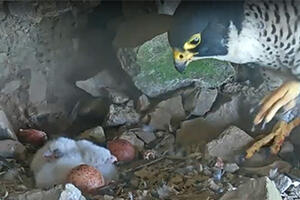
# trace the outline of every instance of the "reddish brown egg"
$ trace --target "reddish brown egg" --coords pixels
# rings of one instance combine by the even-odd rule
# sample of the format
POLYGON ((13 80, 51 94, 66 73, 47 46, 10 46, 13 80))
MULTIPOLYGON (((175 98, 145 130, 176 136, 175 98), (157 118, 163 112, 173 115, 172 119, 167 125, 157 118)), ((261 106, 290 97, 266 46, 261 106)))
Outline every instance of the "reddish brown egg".
POLYGON ((104 186, 105 182, 104 178, 100 172, 94 167, 84 164, 82 164, 72 169, 70 173, 68 174, 67 179, 67 183, 71 183, 80 189, 82 192, 87 193, 95 193, 97 189, 104 186))
POLYGON ((19 138, 21 142, 28 143, 34 145, 40 146, 44 144, 47 140, 47 134, 45 132, 34 129, 20 129, 18 134, 18 138, 19 138))
POLYGON ((112 154, 119 160, 117 161, 125 161, 127 162, 132 160, 135 158, 136 152, 134 147, 131 143, 126 140, 122 139, 117 139, 108 142, 107 146, 111 153, 112 154))

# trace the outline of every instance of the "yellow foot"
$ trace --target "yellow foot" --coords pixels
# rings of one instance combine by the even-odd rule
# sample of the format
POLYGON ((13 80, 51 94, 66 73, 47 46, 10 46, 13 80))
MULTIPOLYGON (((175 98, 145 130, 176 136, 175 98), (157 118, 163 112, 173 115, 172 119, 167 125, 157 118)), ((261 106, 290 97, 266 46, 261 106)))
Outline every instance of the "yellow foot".
POLYGON ((283 121, 278 122, 273 128, 272 132, 263 138, 254 143, 251 147, 247 149, 246 154, 246 159, 251 158, 255 153, 256 152, 260 150, 260 148, 267 144, 273 140, 273 144, 271 146, 271 152, 276 155, 279 151, 285 139, 290 133, 294 128, 300 125, 300 118, 295 119, 289 123, 287 123, 283 121))
POLYGON ((254 124, 257 125, 261 123, 262 122, 265 124, 271 121, 279 109, 284 108, 285 111, 292 109, 296 104, 296 98, 299 96, 300 92, 300 82, 296 81, 291 81, 284 83, 284 84, 262 100, 260 104, 261 108, 259 112, 256 116, 254 120, 254 124))

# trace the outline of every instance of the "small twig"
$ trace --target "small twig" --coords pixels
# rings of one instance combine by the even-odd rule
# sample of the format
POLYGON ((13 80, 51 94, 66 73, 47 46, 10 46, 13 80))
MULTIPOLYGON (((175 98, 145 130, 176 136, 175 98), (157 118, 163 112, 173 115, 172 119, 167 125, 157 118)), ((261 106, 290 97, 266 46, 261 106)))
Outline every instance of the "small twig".
POLYGON ((146 163, 134 168, 127 170, 126 173, 133 172, 143 168, 146 167, 150 166, 157 163, 158 162, 164 159, 177 160, 184 160, 188 159, 186 157, 170 156, 164 156, 166 155, 162 156, 156 159, 146 163))
POLYGON ((19 174, 17 177, 19 181, 23 184, 24 182, 21 176, 19 174))
POLYGON ((186 157, 172 156, 165 156, 166 159, 175 160, 183 160, 181 161, 186 160, 190 157, 186 157))
POLYGON ((100 192, 114 187, 118 186, 122 185, 120 186, 125 186, 126 184, 127 183, 122 183, 118 181, 111 183, 98 189, 97 192, 100 192))
POLYGON ((143 168, 154 164, 166 158, 165 156, 158 158, 152 161, 146 163, 134 168, 127 170, 126 173, 133 172, 143 168))

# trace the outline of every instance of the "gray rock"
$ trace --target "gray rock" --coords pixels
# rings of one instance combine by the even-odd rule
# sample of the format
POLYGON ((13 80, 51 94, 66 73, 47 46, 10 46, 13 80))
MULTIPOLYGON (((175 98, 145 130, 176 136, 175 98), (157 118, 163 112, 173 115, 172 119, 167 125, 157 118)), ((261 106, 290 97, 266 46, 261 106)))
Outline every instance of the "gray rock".
POLYGON ((146 42, 140 46, 135 48, 127 48, 119 49, 118 53, 118 57, 121 63, 122 68, 131 76, 137 88, 141 90, 145 94, 150 97, 154 97, 192 84, 193 83, 198 83, 203 87, 217 87, 226 82, 234 73, 232 66, 228 63, 215 60, 204 60, 191 63, 188 68, 185 74, 183 75, 177 72, 174 68, 172 57, 172 51, 169 45, 167 37, 167 33, 163 33, 146 42))
POLYGON ((300 185, 297 186, 292 188, 291 191, 293 193, 299 198, 300 198, 300 185))
POLYGON ((181 1, 182 0, 167 0, 162 2, 160 1, 155 2, 158 4, 158 12, 161 14, 173 15, 176 9, 181 1))
POLYGON ((238 121, 240 117, 239 112, 239 107, 241 103, 241 97, 239 96, 232 96, 230 101, 225 103, 222 105, 216 110, 207 114, 206 118, 205 116, 205 121, 206 121, 221 129, 223 129, 230 125, 234 122, 238 121))
POLYGON ((123 86, 118 85, 115 79, 108 71, 104 70, 100 72, 95 76, 86 80, 82 81, 78 81, 76 82, 76 86, 81 89, 88 93, 94 97, 101 97, 109 95, 107 89, 114 90, 118 89, 119 88, 123 86))
POLYGON ((294 145, 289 141, 285 141, 282 146, 280 150, 279 155, 284 157, 285 154, 286 156, 286 154, 294 152, 294 145))
POLYGON ((104 143, 106 141, 106 137, 103 129, 101 126, 97 126, 97 127, 89 129, 85 131, 79 135, 78 139, 85 139, 89 140, 93 142, 100 143, 104 143))
POLYGON ((63 190, 63 186, 62 185, 58 185, 60 186, 57 186, 48 190, 43 191, 43 190, 36 189, 31 191, 29 191, 25 193, 17 195, 13 195, 7 199, 12 200, 42 200, 59 199, 60 195, 63 190))
POLYGON ((204 118, 194 118, 196 119, 189 120, 182 122, 180 129, 177 131, 176 138, 176 143, 182 146, 198 145, 202 148, 204 148, 207 143, 219 135, 219 132, 215 130, 215 127, 211 124, 206 122, 204 118))
POLYGON ((119 138, 121 139, 125 139, 126 140, 136 147, 139 151, 142 151, 144 148, 144 142, 137 137, 132 130, 128 130, 130 131, 127 131, 123 133, 122 134, 119 138))
POLYGON ((44 190, 36 189, 22 194, 16 195, 12 195, 7 199, 12 200, 57 200, 55 199, 64 200, 84 200, 86 199, 76 187, 71 184, 66 184, 66 186, 60 185, 55 187, 48 190, 44 190))
POLYGON ((226 172, 233 173, 239 170, 239 166, 235 163, 227 163, 224 165, 224 169, 226 172))
POLYGON ((171 119, 173 123, 180 122, 185 118, 185 112, 183 108, 182 101, 182 97, 180 96, 176 96, 174 97, 166 100, 159 103, 156 107, 155 111, 149 114, 150 115, 150 119, 149 126, 156 130, 168 130, 170 125, 171 125, 171 119))
POLYGON ((156 137, 154 133, 150 131, 145 131, 142 129, 133 129, 130 131, 134 132, 135 135, 142 140, 147 144, 148 144, 156 139, 156 137))
POLYGON ((247 134, 247 133, 240 129, 234 126, 231 126, 224 131, 223 131, 217 139, 213 140, 206 145, 206 151, 207 155, 214 157, 219 157, 223 159, 224 160, 231 162, 235 161, 235 156, 242 152, 247 145, 254 140, 253 139, 253 138, 247 134))
POLYGON ((199 88, 196 89, 184 99, 184 107, 186 111, 190 112, 191 115, 200 116, 202 116, 208 112, 211 108, 216 99, 218 93, 217 89, 198 89, 199 88))
POLYGON ((0 156, 10 158, 21 156, 22 156, 25 151, 25 148, 20 142, 12 140, 7 139, 5 140, 0 140, 0 156))
POLYGON ((60 194, 59 200, 86 200, 86 199, 81 193, 81 191, 72 184, 66 184, 65 187, 64 191, 62 191, 61 196, 60 194))
POLYGON ((280 175, 276 176, 274 180, 273 180, 277 188, 281 194, 285 192, 292 184, 293 182, 289 177, 282 174, 278 174, 280 175))
MULTIPOLYGON (((207 144, 211 140, 216 137, 225 129, 229 126, 233 124, 240 124, 236 122, 238 122, 241 120, 240 111, 241 100, 240 96, 232 96, 231 100, 227 102, 222 104, 218 107, 215 106, 213 110, 207 113, 205 117, 201 117, 190 120, 185 121, 181 124, 181 128, 177 131, 177 135, 176 139, 180 144, 184 145, 197 144, 201 146, 207 144)), ((189 94, 187 93, 184 95, 186 96, 189 94)), ((193 109, 190 106, 189 109, 193 109)))
POLYGON ((1 90, 1 93, 7 94, 11 94, 12 93, 16 90, 21 86, 21 81, 19 80, 13 80, 15 81, 11 81, 5 84, 4 88, 1 90))
POLYGON ((240 185, 237 190, 228 192, 221 197, 220 200, 242 200, 240 199, 247 200, 282 200, 281 196, 274 183, 267 177, 260 177, 262 178, 255 179, 251 179, 248 181, 240 185))
POLYGON ((150 119, 149 126, 153 127, 153 129, 158 130, 169 130, 170 122, 172 117, 169 113, 165 111, 160 109, 156 109, 155 111, 150 114, 150 119))
POLYGON ((109 111, 106 122, 105 123, 106 126, 117 126, 126 124, 127 125, 131 125, 135 124, 139 122, 140 116, 136 111, 134 108, 132 100, 125 105, 118 105, 114 104, 110 105, 109 111))
POLYGON ((221 183, 216 183, 213 178, 209 178, 211 179, 208 179, 208 187, 215 192, 220 193, 222 193, 224 191, 223 186, 221 183))
POLYGON ((31 78, 29 92, 29 96, 30 102, 34 104, 38 104, 42 103, 46 100, 47 84, 46 76, 40 72, 35 71, 31 71, 31 78))
POLYGON ((150 102, 147 96, 143 94, 143 95, 140 96, 137 103, 137 108, 138 110, 143 112, 144 111, 145 111, 149 108, 150 104, 150 102))
POLYGON ((129 101, 129 97, 124 94, 121 93, 113 90, 109 90, 109 94, 111 98, 113 103, 118 104, 123 104, 129 101))
POLYGON ((12 127, 12 126, 6 116, 5 112, 1 110, 0 111, 0 139, 12 139, 16 140, 17 138, 15 133, 12 127))

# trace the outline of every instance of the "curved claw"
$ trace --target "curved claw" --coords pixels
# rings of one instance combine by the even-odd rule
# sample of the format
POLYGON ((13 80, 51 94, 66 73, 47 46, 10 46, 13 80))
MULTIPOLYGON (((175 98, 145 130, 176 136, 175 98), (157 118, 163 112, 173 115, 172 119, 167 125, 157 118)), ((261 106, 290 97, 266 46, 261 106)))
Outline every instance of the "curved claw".
POLYGON ((262 122, 267 123, 271 121, 278 111, 278 110, 282 108, 286 109, 284 110, 291 109, 296 105, 295 100, 300 93, 300 82, 296 81, 289 81, 291 82, 287 82, 273 92, 269 95, 264 98, 261 102, 260 105, 262 105, 260 110, 258 114, 256 116, 254 120, 254 124, 257 125, 261 123, 262 122))
POLYGON ((251 147, 246 150, 246 154, 245 158, 248 159, 250 158, 265 145, 269 143, 273 140, 273 144, 272 144, 270 149, 272 154, 276 154, 279 152, 282 145, 285 139, 291 132, 294 128, 300 125, 300 118, 298 117, 288 123, 283 121, 278 122, 273 128, 272 132, 261 139, 255 142, 251 147))

